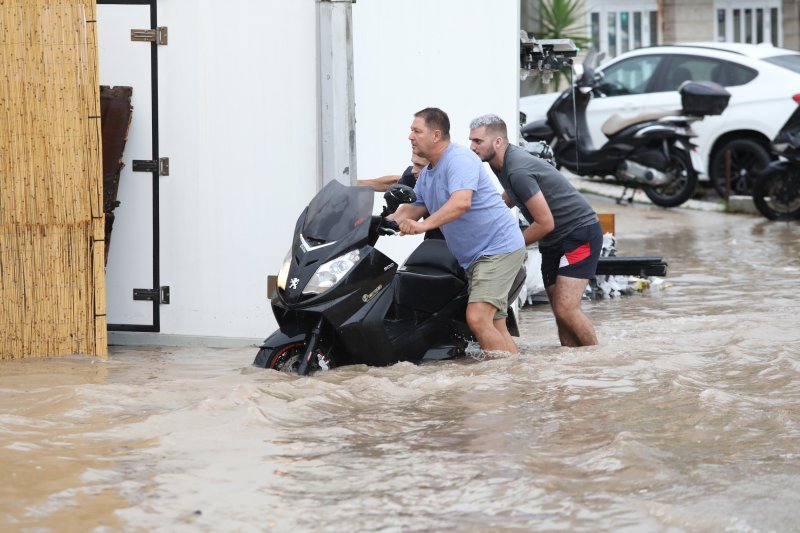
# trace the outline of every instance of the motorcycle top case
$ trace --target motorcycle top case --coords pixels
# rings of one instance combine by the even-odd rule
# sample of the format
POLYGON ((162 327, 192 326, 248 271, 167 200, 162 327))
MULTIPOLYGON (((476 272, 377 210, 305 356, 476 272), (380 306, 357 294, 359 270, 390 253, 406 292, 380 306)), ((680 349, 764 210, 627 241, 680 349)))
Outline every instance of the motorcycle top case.
POLYGON ((725 88, 715 82, 707 81, 688 81, 683 83, 679 89, 681 97, 683 112, 687 114, 696 115, 720 115, 724 111, 728 104, 731 95, 725 88))

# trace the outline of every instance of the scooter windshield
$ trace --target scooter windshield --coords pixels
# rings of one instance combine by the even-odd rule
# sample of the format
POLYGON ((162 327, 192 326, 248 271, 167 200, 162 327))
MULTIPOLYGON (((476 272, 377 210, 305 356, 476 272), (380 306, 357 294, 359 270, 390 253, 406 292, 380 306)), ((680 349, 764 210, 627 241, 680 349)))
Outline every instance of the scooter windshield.
POLYGON ((345 240, 355 242, 368 236, 373 207, 374 193, 370 187, 347 187, 336 181, 331 181, 319 191, 309 204, 305 221, 301 231, 306 241, 313 245, 317 245, 345 240))

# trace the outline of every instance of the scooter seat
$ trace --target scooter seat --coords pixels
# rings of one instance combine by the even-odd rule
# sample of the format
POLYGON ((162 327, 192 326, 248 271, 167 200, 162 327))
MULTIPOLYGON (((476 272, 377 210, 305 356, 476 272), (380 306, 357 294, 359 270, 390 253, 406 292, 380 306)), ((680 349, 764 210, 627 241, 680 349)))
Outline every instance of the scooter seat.
POLYGON ((428 313, 434 313, 440 310, 462 292, 466 285, 466 276, 464 270, 458 263, 448 248, 444 240, 430 239, 422 242, 396 273, 395 300, 399 305, 428 313))
POLYGON ((665 110, 654 110, 643 112, 633 116, 628 117, 624 117, 618 113, 615 113, 606 120, 601 129, 602 133, 609 137, 617 133, 627 127, 641 122, 657 120, 666 116, 678 116, 682 114, 682 110, 665 110))

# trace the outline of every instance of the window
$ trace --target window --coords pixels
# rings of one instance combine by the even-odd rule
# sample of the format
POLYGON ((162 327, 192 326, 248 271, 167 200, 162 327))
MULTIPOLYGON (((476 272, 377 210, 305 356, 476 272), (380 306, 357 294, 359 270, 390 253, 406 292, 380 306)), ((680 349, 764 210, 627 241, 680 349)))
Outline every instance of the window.
POLYGON ((591 13, 591 47, 596 50, 601 50, 600 41, 600 13, 591 13))
POLYGON ((788 55, 775 56, 762 59, 765 61, 779 66, 795 72, 800 73, 800 54, 786 54, 788 55))
POLYGON ((594 0, 587 0, 587 21, 590 31, 592 47, 607 54, 610 59, 619 54, 644 46, 651 46, 658 44, 657 19, 657 1, 617 0, 613 2, 594 0))
POLYGON ((631 94, 640 94, 646 92, 653 92, 647 90, 648 85, 659 64, 665 56, 656 54, 635 57, 621 61, 603 70, 604 78, 599 86, 599 90, 608 96, 613 96, 631 94))
POLYGON ((754 79, 758 73, 753 69, 727 61, 697 56, 679 55, 671 55, 660 76, 654 81, 651 91, 656 92, 677 90, 680 84, 685 80, 704 81, 713 81, 727 87, 742 85, 754 79))
POLYGON ((613 57, 617 55, 617 36, 616 27, 617 29, 616 20, 617 12, 609 12, 607 15, 608 22, 607 27, 608 44, 607 49, 609 56, 613 57))
POLYGON ((730 42, 753 43, 770 42, 776 46, 781 46, 782 38, 780 19, 781 0, 752 1, 748 0, 716 0, 715 5, 716 20, 715 29, 715 39, 719 42, 730 42))

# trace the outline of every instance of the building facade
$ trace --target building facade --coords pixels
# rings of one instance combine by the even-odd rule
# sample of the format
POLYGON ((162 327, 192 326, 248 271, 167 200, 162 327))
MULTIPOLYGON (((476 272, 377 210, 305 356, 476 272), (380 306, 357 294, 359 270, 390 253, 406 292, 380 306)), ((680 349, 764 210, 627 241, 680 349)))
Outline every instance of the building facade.
POLYGON ((592 47, 605 52, 609 58, 642 46, 691 41, 707 41, 753 43, 771 43, 775 46, 800 50, 800 0, 616 0, 612 2, 586 0, 585 5, 586 27, 591 39, 592 47))

